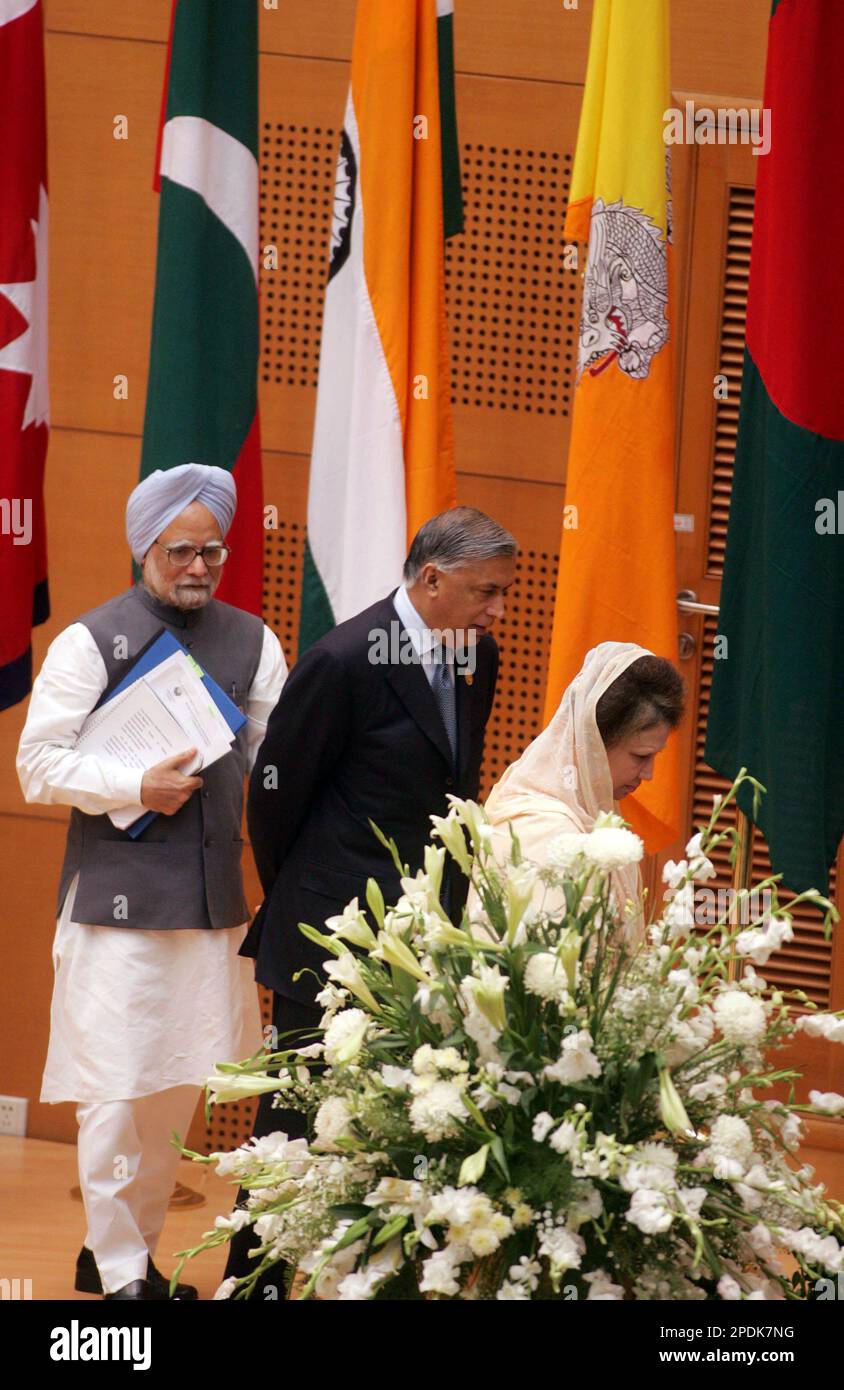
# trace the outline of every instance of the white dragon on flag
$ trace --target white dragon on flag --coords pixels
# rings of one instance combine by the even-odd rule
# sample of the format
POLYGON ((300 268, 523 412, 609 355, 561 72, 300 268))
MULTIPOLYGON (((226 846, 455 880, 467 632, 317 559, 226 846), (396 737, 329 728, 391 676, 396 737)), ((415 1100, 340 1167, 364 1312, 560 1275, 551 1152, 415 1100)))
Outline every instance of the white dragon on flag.
POLYGON ((622 201, 607 205, 599 197, 592 207, 588 260, 584 283, 578 362, 578 380, 586 370, 597 377, 616 360, 620 369, 635 380, 648 377, 652 360, 668 341, 669 327, 667 316, 668 296, 667 246, 658 227, 639 209, 625 205, 622 201))

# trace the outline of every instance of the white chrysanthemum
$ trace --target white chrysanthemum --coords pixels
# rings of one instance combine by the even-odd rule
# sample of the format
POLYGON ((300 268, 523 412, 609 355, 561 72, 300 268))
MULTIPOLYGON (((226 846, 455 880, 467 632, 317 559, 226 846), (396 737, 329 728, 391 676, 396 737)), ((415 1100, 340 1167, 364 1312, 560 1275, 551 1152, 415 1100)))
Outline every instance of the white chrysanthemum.
POLYGON ((547 864, 560 873, 565 873, 569 871, 576 865, 583 851, 587 835, 576 832, 564 832, 549 842, 546 854, 547 864))
POLYGON ((439 1080, 423 1093, 416 1096, 411 1105, 409 1114, 412 1127, 434 1143, 454 1133, 454 1119, 468 1119, 468 1113, 463 1103, 461 1089, 451 1081, 439 1080))
POLYGON ((341 1096, 330 1096, 323 1101, 316 1113, 314 1120, 314 1129, 315 1137, 313 1147, 324 1152, 338 1152, 336 1139, 349 1136, 352 1112, 346 1101, 341 1096))
POLYGON ((346 1064, 358 1055, 371 1021, 370 1016, 361 1009, 351 1008, 342 1011, 334 1016, 328 1026, 324 1036, 326 1061, 332 1066, 346 1064))
POLYGON ((499 1248, 501 1242, 498 1236, 492 1228, 488 1226, 473 1229, 468 1235, 468 1243, 473 1254, 480 1258, 486 1257, 499 1248))
POLYGON ((588 862, 601 871, 606 872, 638 863, 642 859, 644 851, 643 841, 630 830, 619 828, 604 827, 595 829, 586 836, 583 848, 584 856, 588 862))
POLYGON ((766 1015, 764 1006, 759 1000, 738 989, 722 991, 714 1000, 713 1007, 716 1025, 726 1041, 737 1046, 752 1046, 758 1044, 764 1036, 766 1029, 766 1015))
POLYGON ((641 1188, 664 1192, 672 1191, 677 1187, 676 1170, 678 1159, 677 1152, 657 1142, 637 1146, 630 1155, 625 1170, 620 1179, 621 1186, 631 1193, 641 1188))
POLYGON ((422 1277, 419 1284, 420 1292, 428 1292, 446 1296, 455 1296, 459 1291, 459 1263, 454 1259, 452 1250, 448 1249, 435 1252, 426 1259, 422 1266, 422 1277))
POLYGON ((524 973, 524 986, 528 993, 547 1000, 561 1000, 567 993, 567 976, 562 964, 556 955, 550 952, 540 952, 530 956, 524 973))
POLYGON ((669 1204, 668 1195, 663 1192, 639 1187, 633 1194, 625 1219, 646 1235, 660 1234, 668 1230, 674 1218, 674 1213, 669 1204))
POLYGON ((667 1230, 673 1222, 674 1214, 666 1193, 659 1193, 648 1187, 641 1187, 632 1195, 625 1219, 642 1232, 642 1236, 658 1236, 667 1230))
POLYGON ((717 1117, 711 1129, 708 1156, 712 1162, 715 1176, 727 1180, 734 1180, 744 1176, 754 1157, 752 1132, 746 1121, 739 1116, 724 1114, 717 1117))

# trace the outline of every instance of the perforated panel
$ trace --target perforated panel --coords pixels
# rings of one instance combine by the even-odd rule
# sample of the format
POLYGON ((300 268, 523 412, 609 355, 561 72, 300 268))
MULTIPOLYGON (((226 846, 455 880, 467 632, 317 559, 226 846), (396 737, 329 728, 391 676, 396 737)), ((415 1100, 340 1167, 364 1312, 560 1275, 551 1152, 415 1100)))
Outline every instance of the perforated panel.
POLYGON ((517 579, 508 598, 507 612, 496 632, 501 658, 495 706, 488 726, 480 794, 485 797, 510 763, 521 754, 541 728, 558 560, 558 555, 527 550, 520 555, 517 565, 517 579))
POLYGON ((576 350, 578 279, 576 270, 564 268, 565 247, 563 230, 572 164, 571 154, 469 143, 463 146, 462 173, 466 214, 464 235, 447 242, 446 269, 454 403, 459 405, 553 415, 569 414, 576 350))
MULTIPOLYGON (((465 233, 447 243, 446 280, 452 360, 452 401, 458 405, 567 417, 569 413, 575 361, 579 280, 575 268, 565 269, 563 230, 572 159, 569 153, 466 143, 461 151, 466 222, 465 233)), ((279 270, 261 270, 263 339, 260 374, 265 385, 317 388, 322 311, 332 217, 339 132, 331 127, 265 121, 262 128, 261 241, 278 248, 279 270)))
POLYGON ((329 127, 264 122, 261 137, 261 245, 278 247, 278 270, 268 270, 262 261, 261 288, 263 336, 260 371, 264 383, 317 389, 321 319, 332 216, 334 179, 339 131, 329 127))
POLYGON ((278 528, 266 533, 264 553, 264 619, 277 633, 289 666, 295 661, 298 649, 298 634, 300 599, 306 535, 306 524, 280 518, 278 528))

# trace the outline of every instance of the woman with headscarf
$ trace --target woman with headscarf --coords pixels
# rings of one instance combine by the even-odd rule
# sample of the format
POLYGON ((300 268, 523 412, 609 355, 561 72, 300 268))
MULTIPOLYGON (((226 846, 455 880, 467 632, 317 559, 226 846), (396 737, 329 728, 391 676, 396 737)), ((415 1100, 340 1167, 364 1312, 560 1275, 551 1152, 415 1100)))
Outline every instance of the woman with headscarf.
MULTIPOLYGON (((654 761, 681 720, 684 708, 683 680, 670 662, 635 644, 607 641, 590 650, 579 673, 566 689, 553 720, 495 785, 484 807, 493 827, 492 849, 497 860, 505 862, 511 849, 510 824, 516 833, 524 859, 545 867, 552 861, 554 840, 566 832, 591 832, 600 813, 618 811, 617 803, 653 776, 654 761)), ((619 911, 639 900, 642 880, 636 864, 612 871, 611 890, 619 911)), ((553 896, 539 883, 535 902, 551 910, 553 896)), ((627 935, 641 934, 641 916, 633 916, 627 935)))

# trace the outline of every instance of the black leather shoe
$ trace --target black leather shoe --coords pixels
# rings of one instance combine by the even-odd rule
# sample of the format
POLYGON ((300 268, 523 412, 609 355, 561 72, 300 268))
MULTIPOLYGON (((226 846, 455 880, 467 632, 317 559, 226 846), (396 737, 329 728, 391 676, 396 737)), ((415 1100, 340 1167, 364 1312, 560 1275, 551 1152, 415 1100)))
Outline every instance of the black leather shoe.
MULTIPOLYGON (((93 1253, 88 1247, 83 1246, 76 1261, 75 1290, 81 1292, 102 1295, 103 1291, 101 1280, 93 1253)), ((157 1297, 169 1298, 169 1282, 155 1266, 151 1258, 148 1258, 146 1280, 133 1281, 133 1283, 146 1283, 159 1291, 157 1297)), ((198 1296, 195 1286, 178 1283, 173 1298, 182 1301, 196 1300, 198 1296)), ((106 1295, 111 1298, 116 1295, 106 1295)))
POLYGON ((131 1282, 115 1292, 103 1295, 106 1300, 163 1301, 167 1296, 146 1280, 139 1279, 131 1282))

